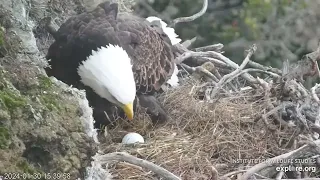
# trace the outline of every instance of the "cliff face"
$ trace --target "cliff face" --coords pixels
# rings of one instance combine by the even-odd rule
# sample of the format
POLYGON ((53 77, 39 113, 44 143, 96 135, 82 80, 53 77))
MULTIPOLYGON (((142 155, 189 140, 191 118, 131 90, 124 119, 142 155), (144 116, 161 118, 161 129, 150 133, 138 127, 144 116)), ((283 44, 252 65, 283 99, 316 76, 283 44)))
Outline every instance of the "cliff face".
POLYGON ((45 17, 52 17, 59 26, 64 21, 71 15, 82 12, 86 9, 92 8, 94 4, 89 1, 81 1, 75 0, 69 1, 61 0, 0 0, 0 124, 0 175, 9 172, 24 172, 28 173, 43 172, 50 173, 65 172, 66 176, 70 175, 70 179, 75 179, 84 175, 86 167, 90 165, 91 157, 96 153, 97 145, 94 140, 95 134, 92 125, 92 111, 89 107, 83 92, 69 87, 57 80, 53 81, 45 75, 43 68, 47 65, 44 56, 53 39, 44 29, 45 17))

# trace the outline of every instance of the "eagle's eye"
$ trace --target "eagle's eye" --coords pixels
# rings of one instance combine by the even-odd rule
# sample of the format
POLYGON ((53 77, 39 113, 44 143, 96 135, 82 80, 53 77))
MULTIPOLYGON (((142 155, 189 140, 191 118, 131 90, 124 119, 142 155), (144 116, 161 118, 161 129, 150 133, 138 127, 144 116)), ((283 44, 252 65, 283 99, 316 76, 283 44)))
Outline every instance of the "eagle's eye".
POLYGON ((138 43, 133 43, 135 42, 131 43, 132 47, 135 49, 138 45, 138 43))
POLYGON ((162 33, 161 35, 162 37, 166 37, 168 36, 164 33, 162 33))

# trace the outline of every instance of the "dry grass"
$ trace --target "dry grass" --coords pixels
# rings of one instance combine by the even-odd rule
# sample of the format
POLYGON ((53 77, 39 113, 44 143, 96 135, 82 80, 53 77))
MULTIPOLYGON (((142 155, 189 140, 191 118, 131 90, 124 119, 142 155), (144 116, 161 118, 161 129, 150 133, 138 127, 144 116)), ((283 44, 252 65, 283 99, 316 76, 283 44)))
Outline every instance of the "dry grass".
MULTIPOLYGON (((233 95, 235 96, 220 99, 217 103, 208 103, 202 102, 194 97, 194 93, 190 93, 193 86, 189 84, 170 91, 160 97, 165 106, 173 119, 173 121, 159 127, 152 127, 147 116, 140 112, 136 121, 131 124, 125 121, 119 121, 115 128, 108 130, 112 143, 105 146, 105 153, 120 151, 124 151, 143 159, 153 162, 163 167, 184 179, 192 180, 193 179, 201 180, 210 179, 213 173, 211 167, 215 167, 221 175, 238 169, 241 164, 235 161, 238 159, 264 159, 282 153, 278 143, 281 138, 289 139, 291 132, 280 131, 276 134, 268 131, 262 121, 253 122, 264 111, 265 103, 259 93, 249 92, 233 95), (129 131, 137 132, 144 136, 146 140, 145 144, 128 147, 121 145, 121 138, 129 131)), ((121 162, 109 166, 116 179, 134 179, 139 180, 160 179, 155 174, 139 167, 121 162)))

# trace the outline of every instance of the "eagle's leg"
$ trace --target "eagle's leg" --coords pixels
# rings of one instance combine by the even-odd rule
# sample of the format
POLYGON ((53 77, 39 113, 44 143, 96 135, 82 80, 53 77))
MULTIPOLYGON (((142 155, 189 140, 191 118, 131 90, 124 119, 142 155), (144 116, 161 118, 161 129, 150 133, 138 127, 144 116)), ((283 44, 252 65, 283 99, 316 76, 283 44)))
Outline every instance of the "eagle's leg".
POLYGON ((153 96, 149 95, 137 95, 138 101, 138 105, 146 109, 146 113, 150 116, 151 119, 154 124, 167 122, 169 119, 170 118, 167 113, 164 109, 160 102, 153 96))

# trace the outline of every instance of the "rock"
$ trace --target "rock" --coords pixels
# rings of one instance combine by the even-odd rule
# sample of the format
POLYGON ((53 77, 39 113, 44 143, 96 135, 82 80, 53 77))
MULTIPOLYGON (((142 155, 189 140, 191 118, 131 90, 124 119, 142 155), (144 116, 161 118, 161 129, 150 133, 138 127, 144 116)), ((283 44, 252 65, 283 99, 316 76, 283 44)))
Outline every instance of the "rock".
POLYGON ((21 59, 13 59, 9 57, 0 58, 1 65, 0 82, 1 86, 0 97, 1 116, 0 121, 0 155, 0 174, 7 172, 49 172, 53 173, 62 172, 68 173, 73 172, 69 175, 74 179, 85 173, 83 169, 90 165, 92 156, 96 153, 97 145, 94 140, 93 122, 91 118, 91 128, 85 128, 88 124, 85 118, 93 114, 88 105, 84 103, 80 104, 83 100, 78 91, 73 89, 66 89, 54 83, 37 68, 31 62, 23 63, 21 59), (91 112, 89 115, 84 111, 91 112), (19 66, 15 63, 20 62, 19 66), (83 111, 80 115, 79 111, 83 111), (74 157, 78 157, 77 161, 74 157))
MULTIPOLYGON (((90 4, 88 0, 83 1, 77 0, 70 1, 58 0, 0 0, 0 125, 0 175, 6 172, 45 173, 66 173, 71 179, 84 178, 85 174, 111 179, 107 170, 102 170, 100 165, 92 161, 92 156, 96 154, 98 145, 97 134, 93 127, 92 109, 88 105, 84 92, 74 89, 55 79, 47 77, 43 69, 47 64, 44 59, 44 55, 53 39, 49 35, 44 28, 45 17, 49 16, 55 19, 55 22, 59 25, 72 15, 82 12, 87 9, 83 4, 90 4)), ((124 9, 129 6, 120 6, 124 9)))

